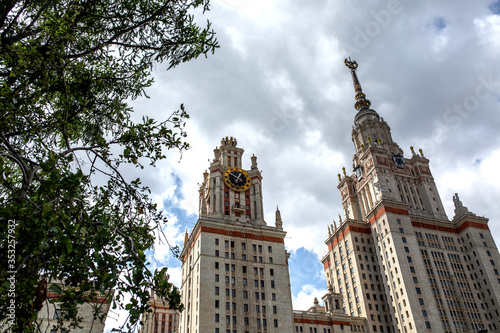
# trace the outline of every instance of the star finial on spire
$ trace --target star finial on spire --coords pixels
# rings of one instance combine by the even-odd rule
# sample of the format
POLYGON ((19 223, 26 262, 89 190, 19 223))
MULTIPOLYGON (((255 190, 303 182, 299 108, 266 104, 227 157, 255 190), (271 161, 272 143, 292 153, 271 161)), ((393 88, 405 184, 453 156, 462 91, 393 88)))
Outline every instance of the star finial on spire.
POLYGON ((357 77, 356 71, 358 66, 357 62, 353 60, 352 61, 350 57, 344 60, 345 65, 349 68, 350 68, 353 81, 354 87, 356 93, 355 97, 356 101, 355 105, 355 109, 359 111, 363 109, 367 109, 371 106, 371 102, 367 99, 366 100, 366 96, 362 91, 362 90, 361 86, 357 77))

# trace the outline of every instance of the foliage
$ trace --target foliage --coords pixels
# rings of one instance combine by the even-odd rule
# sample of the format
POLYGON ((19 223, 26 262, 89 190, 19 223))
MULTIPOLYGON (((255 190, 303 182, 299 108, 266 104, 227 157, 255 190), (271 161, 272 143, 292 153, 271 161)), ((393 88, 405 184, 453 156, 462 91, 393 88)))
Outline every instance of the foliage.
POLYGON ((59 293, 66 318, 78 326, 76 306, 99 294, 108 295, 111 289, 116 288, 114 306, 126 307, 130 314, 130 327, 137 323, 140 314, 146 310, 149 291, 155 280, 160 281, 156 290, 170 300, 170 306, 182 308, 177 289, 167 282, 164 271, 153 273, 148 270, 144 251, 153 245, 155 233, 166 220, 148 196, 150 191, 137 179, 130 182, 121 175, 128 164, 142 169, 146 163, 153 165, 165 157, 165 149, 186 149, 184 123, 188 115, 182 106, 167 119, 160 121, 145 117, 139 122, 133 122, 127 101, 145 95, 145 89, 152 84, 151 72, 155 63, 166 62, 170 68, 214 51, 218 44, 209 22, 203 29, 194 23, 194 10, 208 10, 208 0, 3 0, 0 5, 0 251, 2 261, 0 272, 0 320, 5 318, 10 300, 7 262, 8 220, 15 220, 16 324, 13 329, 18 332, 35 330, 36 313, 47 300, 48 289, 59 293), (128 305, 123 303, 126 292, 134 295, 128 305), (52 285, 51 281, 62 281, 63 285, 52 285))

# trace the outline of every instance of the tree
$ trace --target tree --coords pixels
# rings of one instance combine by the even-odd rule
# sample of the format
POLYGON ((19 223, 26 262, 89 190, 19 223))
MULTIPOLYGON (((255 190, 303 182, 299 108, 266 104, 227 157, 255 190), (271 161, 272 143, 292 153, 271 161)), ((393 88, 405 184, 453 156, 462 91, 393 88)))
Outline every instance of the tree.
POLYGON ((203 29, 194 22, 194 11, 208 11, 209 0, 3 0, 0 5, 0 248, 2 262, 0 269, 0 320, 8 318, 10 302, 15 302, 15 319, 13 329, 18 332, 35 330, 37 310, 46 302, 47 289, 60 293, 64 318, 78 326, 77 306, 100 293, 106 295, 115 287, 114 306, 124 306, 130 313, 129 328, 136 324, 140 314, 146 310, 151 286, 175 308, 182 309, 178 290, 169 283, 165 270, 152 272, 148 269, 144 251, 152 246, 155 236, 166 219, 149 197, 149 191, 138 179, 129 181, 123 177, 123 167, 130 164, 140 169, 165 157, 165 149, 186 149, 184 123, 188 115, 182 106, 167 119, 160 121, 145 117, 139 122, 132 121, 129 100, 145 95, 145 89, 152 84, 151 72, 156 62, 167 62, 170 69, 182 63, 214 51, 218 44, 209 21, 203 29), (13 275, 16 279, 15 296, 11 295, 13 275), (125 304, 124 293, 132 294, 130 302, 125 304), (51 281, 62 281, 62 287, 51 281))

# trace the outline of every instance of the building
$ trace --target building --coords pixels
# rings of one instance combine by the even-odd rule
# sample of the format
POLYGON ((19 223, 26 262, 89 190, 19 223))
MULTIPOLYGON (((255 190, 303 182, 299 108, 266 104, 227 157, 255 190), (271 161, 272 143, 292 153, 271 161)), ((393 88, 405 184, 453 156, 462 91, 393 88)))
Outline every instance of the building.
MULTIPOLYGON (((49 290, 46 295, 47 299, 44 301, 43 306, 38 313, 37 320, 37 331, 54 333, 61 332, 61 333, 70 332, 100 333, 104 331, 104 325, 110 308, 114 293, 114 290, 111 290, 108 295, 99 294, 95 297, 90 298, 84 303, 78 306, 78 316, 82 321, 78 323, 79 327, 75 328, 71 326, 71 321, 62 321, 63 328, 58 330, 57 327, 59 322, 63 315, 60 305, 56 300, 62 295, 49 290)), ((59 284, 63 290, 65 285, 59 284)))
POLYGON ((322 258, 328 290, 322 298, 325 306, 320 306, 316 298, 312 307, 306 311, 292 311, 288 264, 289 255, 285 249, 283 223, 278 209, 274 225, 270 225, 263 219, 262 190, 262 176, 257 167, 257 157, 251 156, 251 170, 242 170, 243 149, 237 147, 236 139, 225 137, 214 151, 214 157, 199 189, 199 219, 190 234, 186 233, 182 254, 182 301, 185 307, 179 318, 179 333, 224 333, 303 332, 307 333, 374 332, 400 333, 419 332, 459 333, 500 330, 500 277, 499 272, 500 256, 488 226, 488 219, 470 213, 455 194, 455 216, 450 221, 446 214, 426 157, 420 149, 418 153, 411 147, 411 158, 404 157, 402 149, 393 141, 389 125, 370 107, 371 103, 363 92, 356 73, 357 62, 346 59, 345 63, 350 68, 355 89, 356 109, 352 134, 355 150, 352 175, 344 169, 338 184, 345 216, 328 228, 328 254, 322 258))
POLYGON ((454 195, 455 215, 450 221, 447 217, 426 158, 421 150, 417 153, 410 147, 412 157, 405 158, 401 149, 392 139, 390 128, 377 112, 369 108, 370 104, 362 90, 356 74, 357 63, 346 59, 345 63, 350 68, 354 85, 357 112, 352 133, 355 150, 352 175, 348 175, 344 169, 338 184, 346 219, 328 228, 328 254, 322 259, 328 286, 342 295, 344 312, 353 316, 365 316, 369 332, 454 332, 477 332, 483 328, 493 332, 500 330, 500 277, 499 272, 500 256, 488 226, 488 219, 477 216, 464 207, 458 196, 454 195))
POLYGON ((176 333, 180 331, 178 330, 179 324, 179 311, 169 308, 168 302, 165 302, 151 291, 152 296, 148 304, 153 311, 142 314, 141 321, 141 325, 138 333, 176 333))
POLYGON ((225 137, 221 142, 221 146, 214 150, 214 158, 200 188, 200 204, 199 219, 189 236, 187 235, 181 255, 182 265, 182 284, 181 289, 182 299, 185 309, 180 316, 180 332, 186 333, 225 332, 292 332, 293 316, 289 275, 287 262, 289 255, 285 250, 284 239, 286 234, 283 230, 279 210, 276 211, 275 225, 268 225, 264 220, 261 185, 262 177, 257 167, 257 157, 251 156, 251 170, 241 170, 243 150, 237 146, 237 139, 225 137))

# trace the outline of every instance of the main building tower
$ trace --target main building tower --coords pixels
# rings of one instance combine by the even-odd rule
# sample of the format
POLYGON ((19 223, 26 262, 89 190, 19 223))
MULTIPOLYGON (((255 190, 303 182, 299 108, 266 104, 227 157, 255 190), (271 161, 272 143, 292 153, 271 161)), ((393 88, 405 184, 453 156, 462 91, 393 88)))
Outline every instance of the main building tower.
POLYGON ((371 103, 363 92, 356 73, 357 63, 346 58, 345 63, 350 68, 354 86, 357 112, 355 116, 352 137, 355 149, 352 174, 346 174, 345 167, 338 183, 346 219, 328 227, 329 235, 326 242, 330 251, 322 260, 328 285, 343 296, 344 313, 365 317, 370 332, 440 332, 444 333, 477 332, 483 328, 493 332, 500 329, 500 257, 487 223, 488 219, 477 216, 464 207, 456 194, 454 198, 455 215, 451 221, 447 217, 426 157, 420 149, 418 153, 410 146, 411 156, 406 159, 402 150, 392 138, 389 125, 370 107, 371 103))

